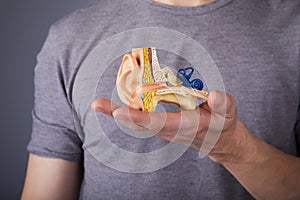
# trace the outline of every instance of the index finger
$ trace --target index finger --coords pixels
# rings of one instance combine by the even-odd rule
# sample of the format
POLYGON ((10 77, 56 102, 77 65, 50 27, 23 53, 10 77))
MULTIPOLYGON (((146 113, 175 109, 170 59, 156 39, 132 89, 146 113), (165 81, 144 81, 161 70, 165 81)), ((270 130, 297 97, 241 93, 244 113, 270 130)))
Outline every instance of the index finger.
POLYGON ((203 112, 203 109, 197 109, 192 111, 170 112, 166 112, 162 113, 158 112, 150 112, 152 113, 137 110, 126 107, 120 107, 115 109, 113 113, 113 117, 117 119, 131 121, 149 130, 174 131, 188 129, 193 127, 204 126, 206 127, 209 123, 210 117, 206 115, 208 114, 203 112))

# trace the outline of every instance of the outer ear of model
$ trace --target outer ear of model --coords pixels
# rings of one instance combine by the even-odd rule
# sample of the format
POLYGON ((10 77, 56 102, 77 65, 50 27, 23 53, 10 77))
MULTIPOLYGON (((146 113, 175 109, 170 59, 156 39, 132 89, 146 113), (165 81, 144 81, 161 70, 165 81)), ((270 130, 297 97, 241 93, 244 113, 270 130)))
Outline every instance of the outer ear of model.
POLYGON ((178 104, 182 110, 192 110, 196 109, 196 104, 198 99, 207 99, 208 92, 202 90, 203 84, 200 79, 196 79, 189 81, 194 71, 192 67, 181 69, 176 74, 168 67, 161 68, 159 64, 155 48, 136 48, 138 49, 133 49, 131 54, 125 54, 119 69, 116 84, 118 94, 121 101, 132 108, 150 112, 154 112, 159 101, 178 104))

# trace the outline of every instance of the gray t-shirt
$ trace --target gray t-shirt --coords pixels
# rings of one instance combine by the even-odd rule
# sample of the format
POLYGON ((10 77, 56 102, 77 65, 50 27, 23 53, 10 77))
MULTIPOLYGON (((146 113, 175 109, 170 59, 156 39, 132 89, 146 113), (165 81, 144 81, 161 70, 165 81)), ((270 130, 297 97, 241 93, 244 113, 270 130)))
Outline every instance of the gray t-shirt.
MULTIPOLYGON (((116 161, 106 156, 106 163, 99 160, 102 155, 111 155, 110 149, 103 146, 100 140, 90 140, 95 137, 93 123, 87 116, 92 112, 89 105, 95 98, 106 97, 118 100, 115 94, 115 84, 118 68, 122 60, 121 54, 110 64, 108 59, 113 52, 108 42, 118 42, 118 37, 110 37, 116 34, 136 28, 153 27, 176 31, 201 44, 215 63, 222 78, 226 91, 235 97, 238 104, 238 115, 251 132, 277 148, 287 153, 299 156, 300 132, 299 112, 300 88, 300 2, 296 0, 283 1, 271 0, 218 0, 207 5, 189 8, 174 7, 146 0, 100 0, 87 8, 79 10, 57 22, 51 27, 46 41, 38 56, 35 71, 35 103, 33 111, 33 124, 32 137, 27 150, 37 155, 76 161, 82 160, 84 165, 84 178, 81 195, 82 199, 252 199, 252 197, 226 169, 207 158, 199 159, 197 150, 189 149, 179 158, 162 168, 151 172, 139 173, 124 172, 109 166, 116 161), (95 68, 94 64, 99 64, 100 71, 95 68), (89 94, 94 92, 93 99, 89 94), (104 67, 100 64, 107 63, 104 67)), ((96 112, 97 124, 110 142, 122 150, 139 154, 150 152, 163 148, 169 143, 156 137, 140 138, 131 136, 128 131, 111 118, 96 112)), ((169 66, 189 66, 190 62, 162 49, 157 51, 160 63, 169 66)), ((130 41, 135 41, 135 35, 128 31, 125 40, 119 46, 129 43, 127 51, 131 51, 130 41)), ((163 163, 165 159, 164 155, 153 161, 163 163)), ((144 165, 133 159, 133 167, 144 165)), ((182 46, 183 51, 187 51, 188 47, 182 46)), ((119 163, 122 168, 124 159, 119 163)))

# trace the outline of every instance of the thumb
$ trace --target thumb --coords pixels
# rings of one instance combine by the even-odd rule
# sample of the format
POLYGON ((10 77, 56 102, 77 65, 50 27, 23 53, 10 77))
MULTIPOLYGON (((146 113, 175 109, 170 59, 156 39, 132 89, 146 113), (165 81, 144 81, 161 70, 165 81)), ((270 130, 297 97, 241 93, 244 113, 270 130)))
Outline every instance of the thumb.
POLYGON ((233 97, 226 93, 220 91, 214 90, 209 93, 208 100, 208 105, 212 111, 213 112, 218 114, 226 118, 232 118, 236 116, 236 103, 233 97))

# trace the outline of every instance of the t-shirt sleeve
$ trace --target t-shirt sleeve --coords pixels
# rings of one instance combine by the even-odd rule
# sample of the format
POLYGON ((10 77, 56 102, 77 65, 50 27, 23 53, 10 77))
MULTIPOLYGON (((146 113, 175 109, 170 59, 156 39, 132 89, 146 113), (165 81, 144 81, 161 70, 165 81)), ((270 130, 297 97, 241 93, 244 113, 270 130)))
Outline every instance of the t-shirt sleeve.
POLYGON ((59 53, 62 49, 58 47, 60 36, 52 25, 49 32, 46 40, 40 52, 37 57, 37 63, 34 72, 34 106, 32 112, 32 118, 33 122, 31 139, 27 147, 27 149, 30 153, 45 157, 59 158, 71 161, 79 161, 82 156, 82 143, 76 132, 73 117, 72 106, 68 97, 68 93, 67 84, 63 72, 62 68, 66 66, 61 65, 62 62, 59 58, 59 53))

